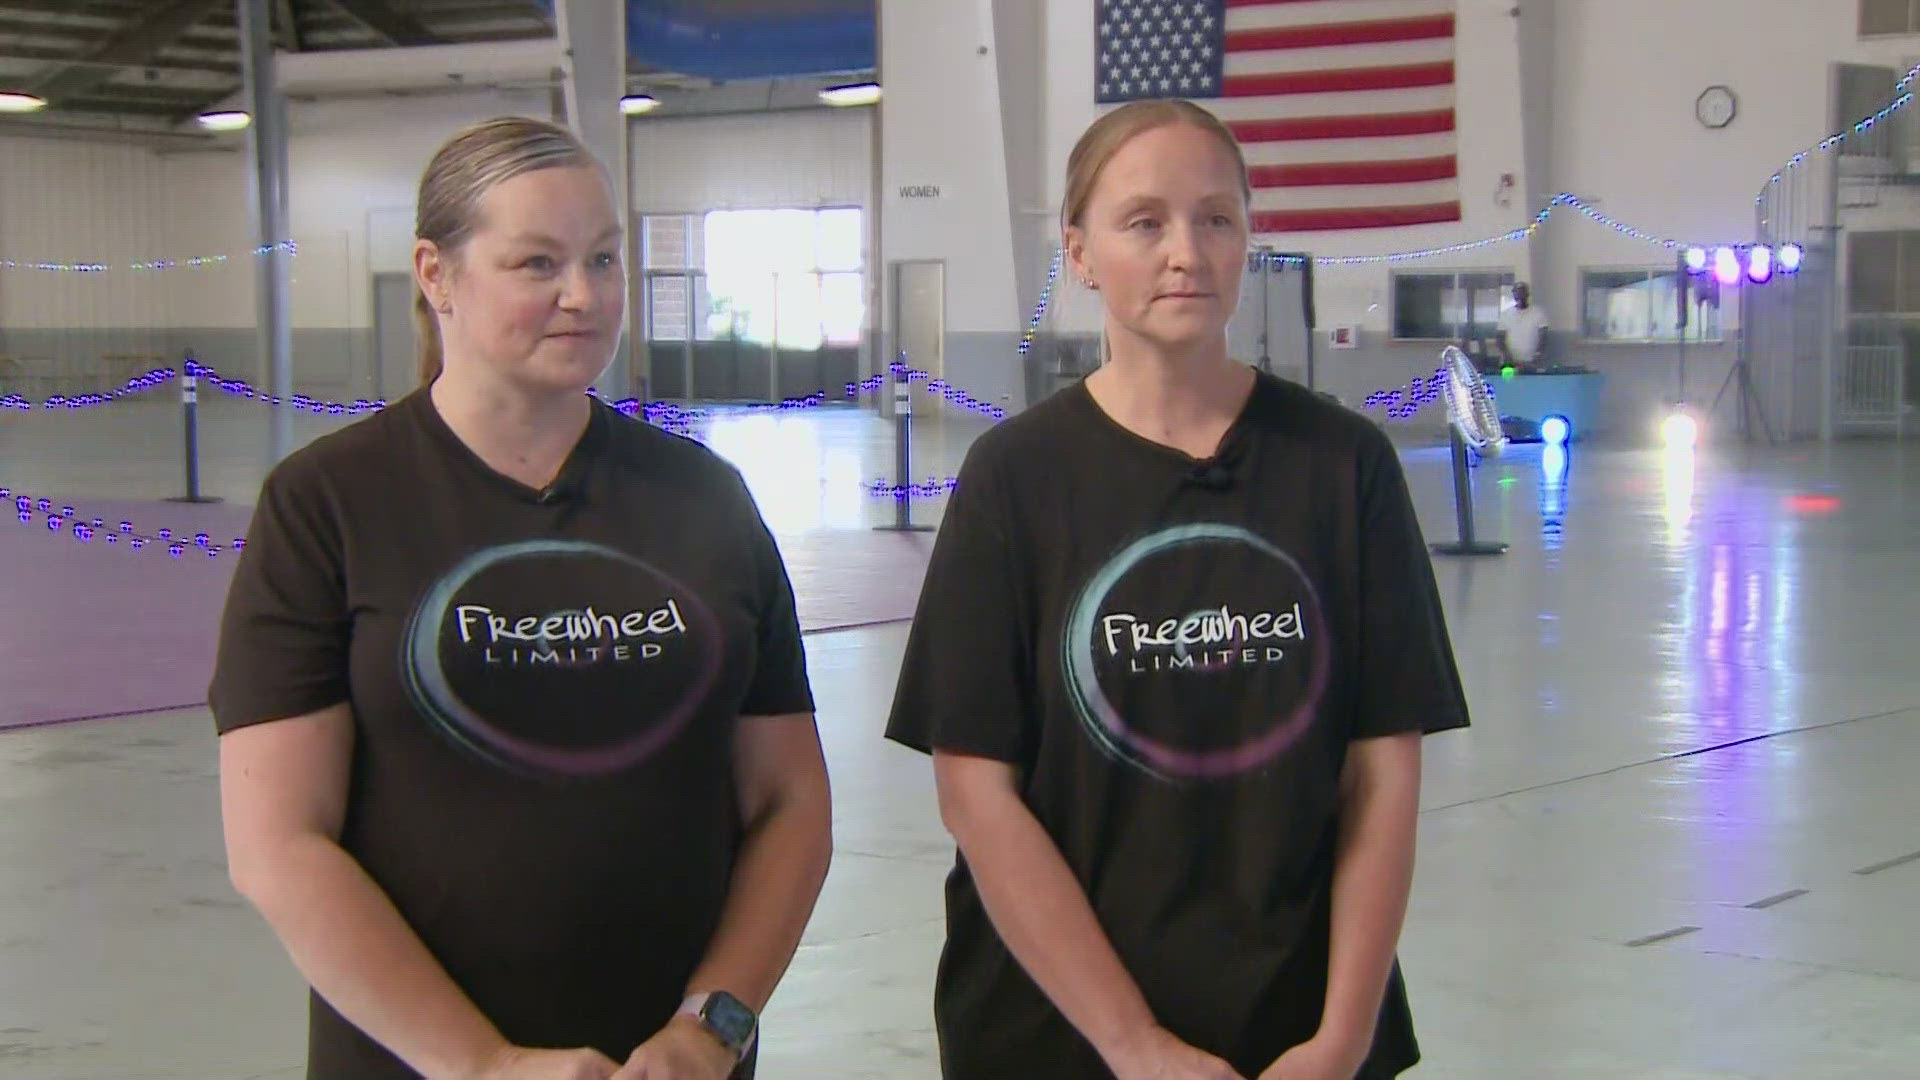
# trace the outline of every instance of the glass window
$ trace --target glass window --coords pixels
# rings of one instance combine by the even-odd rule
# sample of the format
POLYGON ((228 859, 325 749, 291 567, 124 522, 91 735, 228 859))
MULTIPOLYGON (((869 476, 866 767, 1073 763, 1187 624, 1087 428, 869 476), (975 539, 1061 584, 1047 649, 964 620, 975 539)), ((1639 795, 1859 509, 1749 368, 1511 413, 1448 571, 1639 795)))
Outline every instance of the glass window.
POLYGON ((1393 274, 1392 283, 1393 307, 1392 318, 1393 338, 1405 340, 1459 340, 1490 336, 1497 327, 1501 312, 1511 305, 1511 292, 1515 276, 1506 271, 1393 274))
POLYGON ((821 301, 820 305, 822 328, 826 342, 831 345, 856 345, 862 340, 865 318, 863 274, 855 273, 828 273, 821 276, 821 301))
POLYGON ((1861 36, 1913 33, 1916 27, 1915 0, 1859 0, 1859 32, 1861 36))
MULTIPOLYGON (((1679 338, 1679 307, 1682 276, 1673 269, 1589 269, 1581 272, 1582 333, 1587 340, 1623 342, 1673 342, 1679 338)), ((1705 278, 1688 280, 1688 313, 1686 329, 1688 341, 1720 341, 1723 337, 1719 305, 1699 297, 1697 285, 1705 278)))
POLYGON ((864 211, 857 208, 719 210, 698 214, 644 215, 641 220, 642 255, 648 310, 648 337, 653 340, 734 340, 801 350, 860 344, 864 334, 864 211))
POLYGON ((1590 339, 1639 339, 1647 336, 1650 305, 1648 294, 1649 272, 1642 271, 1586 271, 1583 275, 1583 334, 1590 339))
POLYGON ((644 215, 641 220, 643 270, 682 270, 699 268, 702 264, 699 240, 699 219, 686 215, 644 215))
POLYGON ((686 341, 689 332, 691 313, 688 296, 689 279, 683 275, 660 275, 648 277, 647 333, 650 341, 686 341))
POLYGON ((857 208, 821 210, 816 216, 817 232, 818 268, 823 271, 855 271, 863 267, 863 213, 857 208))

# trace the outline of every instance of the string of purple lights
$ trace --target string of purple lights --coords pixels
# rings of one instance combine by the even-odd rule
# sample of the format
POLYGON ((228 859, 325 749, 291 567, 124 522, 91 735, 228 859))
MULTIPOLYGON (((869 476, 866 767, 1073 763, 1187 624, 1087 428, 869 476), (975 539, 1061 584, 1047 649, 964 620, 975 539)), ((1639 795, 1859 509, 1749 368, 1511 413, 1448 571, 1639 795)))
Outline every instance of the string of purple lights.
POLYGON ((117 529, 109 527, 101 517, 84 518, 69 504, 56 509, 50 499, 15 493, 10 488, 0 487, 0 501, 12 500, 20 523, 27 526, 43 520, 48 530, 57 533, 65 532, 79 542, 90 543, 97 538, 107 545, 124 544, 130 550, 141 550, 150 544, 163 547, 176 559, 182 557, 190 548, 203 551, 209 557, 216 557, 228 548, 237 552, 245 547, 245 537, 235 537, 226 545, 219 544, 206 532, 195 533, 190 540, 170 528, 161 528, 150 534, 136 530, 131 521, 119 521, 117 529))
MULTIPOLYGON (((111 529, 103 518, 83 516, 72 505, 55 506, 52 500, 0 487, 0 503, 12 500, 21 525, 43 523, 50 532, 63 533, 84 544, 98 541, 138 551, 150 546, 163 547, 176 559, 193 547, 212 557, 244 548, 244 537, 222 546, 203 533, 184 541, 170 527, 141 532, 128 520, 111 529)), ((179 369, 160 367, 128 381, 125 386, 102 394, 54 395, 41 402, 41 408, 75 410, 97 407, 160 388, 186 374, 201 379, 230 396, 272 407, 289 407, 319 415, 358 416, 387 407, 386 400, 329 401, 298 394, 283 398, 265 393, 241 379, 224 376, 215 369, 191 359, 191 353, 179 369)), ((845 384, 847 400, 882 390, 891 375, 961 408, 986 415, 997 421, 1006 417, 1006 410, 972 395, 948 381, 931 377, 931 373, 897 361, 889 366, 889 373, 845 384)), ((699 438, 697 425, 718 415, 716 410, 687 409, 669 402, 645 402, 630 397, 608 403, 619 411, 686 437, 699 438)), ((831 398, 824 390, 806 396, 740 407, 729 412, 788 412, 824 406, 831 398)), ((952 491, 956 477, 900 487, 901 497, 932 497, 952 491)), ((35 406, 17 393, 0 397, 0 407, 29 410, 35 406)), ((862 486, 869 494, 894 497, 896 486, 880 481, 862 486)))

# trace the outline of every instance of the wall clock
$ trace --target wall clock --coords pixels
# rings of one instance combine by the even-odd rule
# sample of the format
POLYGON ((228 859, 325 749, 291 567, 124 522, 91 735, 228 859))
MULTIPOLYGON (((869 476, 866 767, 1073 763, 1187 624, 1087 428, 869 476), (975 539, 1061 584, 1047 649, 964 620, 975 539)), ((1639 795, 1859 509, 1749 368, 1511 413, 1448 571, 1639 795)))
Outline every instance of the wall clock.
POLYGON ((1714 85, 1702 92, 1696 101, 1696 117, 1703 126, 1712 129, 1721 129, 1727 127, 1737 115, 1737 98, 1731 89, 1722 85, 1714 85))

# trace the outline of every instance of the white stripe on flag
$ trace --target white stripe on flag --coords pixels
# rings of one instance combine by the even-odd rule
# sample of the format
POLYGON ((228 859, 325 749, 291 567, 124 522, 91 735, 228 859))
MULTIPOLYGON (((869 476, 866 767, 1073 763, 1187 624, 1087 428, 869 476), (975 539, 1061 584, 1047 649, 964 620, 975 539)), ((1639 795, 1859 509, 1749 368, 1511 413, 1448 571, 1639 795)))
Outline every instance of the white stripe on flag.
POLYGON ((1444 62, 1455 58, 1454 40, 1450 39, 1428 39, 1413 41, 1346 45, 1316 48, 1263 50, 1247 52, 1228 52, 1224 70, 1227 76, 1271 74, 1311 71, 1325 71, 1444 62))
POLYGON ((1454 0, 1304 0, 1300 2, 1277 3, 1228 9, 1225 26, 1228 31, 1303 26, 1314 26, 1451 14, 1455 12, 1454 0))
POLYGON ((1290 188, 1255 189, 1252 207, 1255 212, 1274 210, 1283 211, 1334 209, 1377 206, 1421 205, 1454 201, 1459 198, 1459 181, 1450 179, 1406 184, 1344 185, 1290 188))
POLYGON ((1451 85, 1389 90, 1207 99, 1201 103, 1222 119, 1231 122, 1330 116, 1374 116, 1408 112, 1428 112, 1454 107, 1457 95, 1451 85))
POLYGON ((1456 152, 1457 141, 1452 133, 1380 138, 1315 140, 1292 142, 1244 143, 1243 149, 1250 168, 1265 165, 1292 165, 1340 162, 1416 160, 1446 156, 1456 152))

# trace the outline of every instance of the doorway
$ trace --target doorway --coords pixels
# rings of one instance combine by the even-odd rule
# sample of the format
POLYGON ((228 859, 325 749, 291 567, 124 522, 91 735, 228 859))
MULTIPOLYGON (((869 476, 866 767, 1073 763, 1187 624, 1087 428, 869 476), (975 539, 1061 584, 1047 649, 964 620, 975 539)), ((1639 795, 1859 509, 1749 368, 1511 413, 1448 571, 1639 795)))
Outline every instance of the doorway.
POLYGON ((414 389, 418 382, 416 345, 413 324, 413 311, 415 288, 412 275, 403 273, 375 273, 373 278, 374 361, 371 390, 376 397, 392 402, 414 389))
POLYGON ((912 260, 892 262, 894 355, 888 358, 889 364, 904 352, 906 366, 929 372, 932 379, 944 379, 945 306, 944 301, 945 262, 941 260, 912 260))

